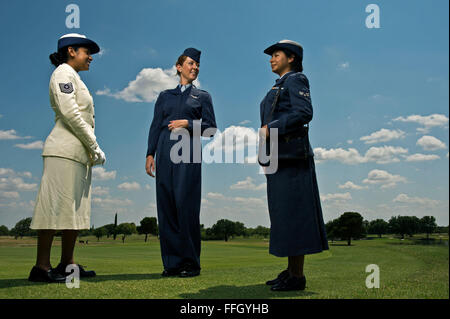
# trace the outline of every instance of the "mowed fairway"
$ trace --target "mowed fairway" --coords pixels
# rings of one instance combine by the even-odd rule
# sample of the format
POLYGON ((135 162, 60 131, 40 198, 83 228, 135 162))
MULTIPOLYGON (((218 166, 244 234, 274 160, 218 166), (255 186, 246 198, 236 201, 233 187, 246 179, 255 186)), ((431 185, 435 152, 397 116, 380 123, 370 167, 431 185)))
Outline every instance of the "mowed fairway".
MULTIPOLYGON (((27 281, 28 274, 35 261, 36 238, 14 239, 10 237, 0 237, 0 298, 303 298, 449 298, 449 274, 448 245, 420 245, 408 239, 402 241, 390 236, 354 241, 350 247, 343 242, 330 243, 330 250, 318 254, 305 256, 305 272, 307 279, 307 289, 303 291, 274 293, 264 283, 275 276, 287 266, 287 258, 278 258, 268 254, 268 241, 261 239, 234 239, 228 242, 220 241, 202 241, 202 272, 200 276, 191 278, 161 278, 162 266, 158 239, 151 236, 146 244, 141 235, 134 235, 127 238, 124 245, 119 237, 115 240, 103 238, 99 242, 93 237, 88 237, 89 244, 76 244, 76 261, 97 272, 97 277, 80 281, 80 288, 68 289, 65 284, 32 283, 27 281), (380 270, 380 288, 366 289, 366 266, 370 264, 377 264, 380 270)), ((60 250, 60 239, 56 237, 52 253, 52 266, 58 265, 60 250)))

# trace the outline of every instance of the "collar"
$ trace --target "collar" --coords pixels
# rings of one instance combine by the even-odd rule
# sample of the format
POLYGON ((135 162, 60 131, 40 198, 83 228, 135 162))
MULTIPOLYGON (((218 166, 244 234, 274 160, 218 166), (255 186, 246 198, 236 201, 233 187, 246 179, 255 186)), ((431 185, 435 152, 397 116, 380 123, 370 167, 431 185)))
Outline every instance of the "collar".
POLYGON ((286 73, 283 76, 276 80, 276 85, 277 85, 285 80, 290 74, 294 73, 294 71, 290 71, 286 73))
POLYGON ((63 63, 59 66, 62 68, 73 74, 79 79, 80 79, 80 77, 78 73, 79 72, 76 72, 74 68, 68 64, 67 63, 63 63))
POLYGON ((186 85, 184 85, 178 84, 178 88, 180 88, 181 92, 183 92, 193 84, 190 83, 186 85))

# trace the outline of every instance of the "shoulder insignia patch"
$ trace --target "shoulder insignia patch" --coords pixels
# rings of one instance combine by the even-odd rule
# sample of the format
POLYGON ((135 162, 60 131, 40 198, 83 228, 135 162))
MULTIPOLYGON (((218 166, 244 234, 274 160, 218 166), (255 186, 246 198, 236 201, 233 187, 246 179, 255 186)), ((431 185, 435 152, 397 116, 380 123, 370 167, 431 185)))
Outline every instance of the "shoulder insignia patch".
POLYGON ((59 86, 62 93, 66 93, 69 94, 73 92, 73 86, 71 82, 67 82, 69 83, 59 83, 59 86))

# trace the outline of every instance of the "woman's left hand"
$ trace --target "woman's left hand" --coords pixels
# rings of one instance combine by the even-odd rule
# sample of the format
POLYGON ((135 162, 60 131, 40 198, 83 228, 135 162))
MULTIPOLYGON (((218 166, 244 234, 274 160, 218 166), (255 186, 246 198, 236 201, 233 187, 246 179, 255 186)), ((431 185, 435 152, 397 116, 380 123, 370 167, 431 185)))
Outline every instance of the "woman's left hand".
POLYGON ((178 128, 187 128, 188 126, 188 120, 184 119, 182 120, 172 120, 168 126, 169 130, 173 131, 171 130, 178 128))
POLYGON ((265 129, 265 134, 266 140, 269 136, 269 130, 267 126, 268 125, 265 125, 261 128, 265 129))

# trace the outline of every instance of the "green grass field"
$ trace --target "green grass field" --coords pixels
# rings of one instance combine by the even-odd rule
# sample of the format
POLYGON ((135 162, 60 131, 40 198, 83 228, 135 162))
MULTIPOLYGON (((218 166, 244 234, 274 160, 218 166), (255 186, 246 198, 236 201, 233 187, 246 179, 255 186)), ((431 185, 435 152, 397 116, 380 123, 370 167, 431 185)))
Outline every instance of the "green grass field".
MULTIPOLYGON (((278 258, 268 254, 268 241, 263 239, 234 239, 228 242, 220 241, 202 241, 202 272, 200 276, 191 278, 161 278, 162 266, 158 239, 151 236, 146 244, 141 235, 133 235, 123 244, 119 237, 114 241, 103 237, 99 243, 94 237, 89 237, 89 244, 76 244, 76 261, 97 272, 97 277, 80 281, 80 288, 69 289, 63 284, 32 283, 27 281, 28 274, 35 261, 36 238, 15 239, 10 237, 0 237, 0 298, 189 298, 376 298, 449 298, 449 260, 448 235, 442 240, 448 244, 434 245, 418 244, 419 240, 401 240, 388 235, 380 239, 374 237, 367 240, 352 241, 352 246, 346 246, 345 242, 330 242, 330 250, 318 254, 305 256, 306 290, 293 292, 272 292, 264 283, 275 276, 286 267, 287 258, 278 258), (365 271, 367 264, 378 264, 380 271, 380 288, 367 289, 365 283, 367 275, 365 271)), ((56 238, 52 252, 52 266, 58 265, 60 251, 59 238, 56 238)))

